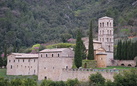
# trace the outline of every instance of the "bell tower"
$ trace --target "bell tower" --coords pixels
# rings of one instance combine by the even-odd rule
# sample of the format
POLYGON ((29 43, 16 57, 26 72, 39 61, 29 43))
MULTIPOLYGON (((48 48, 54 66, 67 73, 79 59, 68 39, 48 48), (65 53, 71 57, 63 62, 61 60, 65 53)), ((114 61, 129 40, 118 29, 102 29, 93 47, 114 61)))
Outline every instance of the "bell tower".
POLYGON ((113 27, 113 18, 112 18, 105 16, 106 17, 99 18, 98 23, 98 42, 99 40, 102 44, 102 46, 106 51, 113 52, 113 47, 114 43, 113 45, 114 41, 113 36, 113 30, 114 32, 113 27))

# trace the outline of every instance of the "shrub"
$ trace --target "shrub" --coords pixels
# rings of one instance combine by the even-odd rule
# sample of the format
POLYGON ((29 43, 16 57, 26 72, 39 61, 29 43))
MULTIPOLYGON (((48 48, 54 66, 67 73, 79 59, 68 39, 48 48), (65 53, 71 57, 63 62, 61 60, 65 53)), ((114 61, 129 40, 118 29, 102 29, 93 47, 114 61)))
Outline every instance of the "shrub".
POLYGON ((91 74, 89 77, 90 83, 101 84, 103 85, 105 83, 105 79, 101 74, 97 72, 96 74, 91 74))
POLYGON ((68 48, 72 47, 72 49, 75 45, 76 44, 66 43, 57 43, 59 44, 55 44, 46 46, 46 48, 50 49, 53 48, 68 48))
POLYGON ((75 80, 69 79, 68 79, 66 83, 67 85, 68 86, 78 86, 79 84, 79 83, 78 79, 73 79, 75 80))

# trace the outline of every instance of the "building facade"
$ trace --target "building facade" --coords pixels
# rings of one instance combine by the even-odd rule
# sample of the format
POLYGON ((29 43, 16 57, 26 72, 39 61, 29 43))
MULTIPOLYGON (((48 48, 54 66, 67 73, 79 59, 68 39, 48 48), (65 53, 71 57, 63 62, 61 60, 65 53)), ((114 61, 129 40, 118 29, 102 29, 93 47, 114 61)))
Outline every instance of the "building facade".
POLYGON ((37 75, 38 71, 38 68, 37 70, 38 66, 37 67, 38 63, 38 54, 32 54, 18 53, 14 53, 10 54, 7 58, 7 75, 37 75))
POLYGON ((98 42, 99 40, 102 44, 102 47, 106 49, 104 50, 111 52, 109 51, 113 52, 113 43, 114 45, 113 33, 114 29, 113 28, 113 18, 112 18, 105 16, 106 17, 99 18, 98 23, 98 42))
POLYGON ((71 48, 61 48, 57 49, 47 49, 40 51, 38 61, 39 59, 38 70, 38 80, 49 79, 56 81, 57 81, 61 78, 62 70, 63 68, 70 69, 72 68, 73 63, 74 53, 71 48))

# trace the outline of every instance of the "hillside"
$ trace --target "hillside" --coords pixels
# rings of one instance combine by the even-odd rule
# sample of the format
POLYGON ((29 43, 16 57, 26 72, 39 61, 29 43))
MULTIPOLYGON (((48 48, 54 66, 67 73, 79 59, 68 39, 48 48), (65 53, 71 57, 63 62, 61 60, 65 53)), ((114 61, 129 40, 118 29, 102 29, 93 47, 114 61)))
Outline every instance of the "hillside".
POLYGON ((27 47, 31 46, 34 44, 38 43, 55 42, 65 42, 70 38, 76 38, 76 35, 77 29, 81 29, 83 33, 83 37, 87 36, 89 27, 89 22, 92 18, 94 21, 94 37, 96 37, 97 29, 97 19, 103 16, 108 16, 114 18, 115 32, 115 38, 126 37, 131 36, 135 36, 137 32, 137 1, 135 0, 82 0, 0 0, 0 53, 1 53, 6 49, 8 48, 8 52, 17 52, 21 48, 24 46, 27 47))

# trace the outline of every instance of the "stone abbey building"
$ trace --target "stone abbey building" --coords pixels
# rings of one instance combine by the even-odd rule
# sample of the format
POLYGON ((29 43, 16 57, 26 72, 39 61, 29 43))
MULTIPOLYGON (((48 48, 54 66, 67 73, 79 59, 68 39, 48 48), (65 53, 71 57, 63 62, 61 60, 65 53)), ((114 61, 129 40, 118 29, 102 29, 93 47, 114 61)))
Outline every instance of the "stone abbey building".
MULTIPOLYGON (((65 81, 68 79, 73 79, 77 78, 79 80, 83 81, 87 81, 90 74, 95 73, 97 72, 90 69, 71 69, 73 64, 74 56, 74 51, 70 48, 56 48, 54 49, 45 49, 41 51, 37 54, 16 53, 13 53, 8 56, 7 65, 7 75, 38 75, 38 80, 49 79, 56 81, 62 80, 65 81)), ((104 67, 112 65, 110 60, 113 59, 113 19, 105 16, 105 17, 100 18, 98 21, 98 40, 93 40, 94 52, 95 58, 94 58, 97 62, 97 67, 104 67)), ((100 73, 107 79, 112 79, 113 77, 113 73, 104 72, 100 73)), ((83 41, 88 52, 88 38, 85 38, 84 41, 83 41)))

